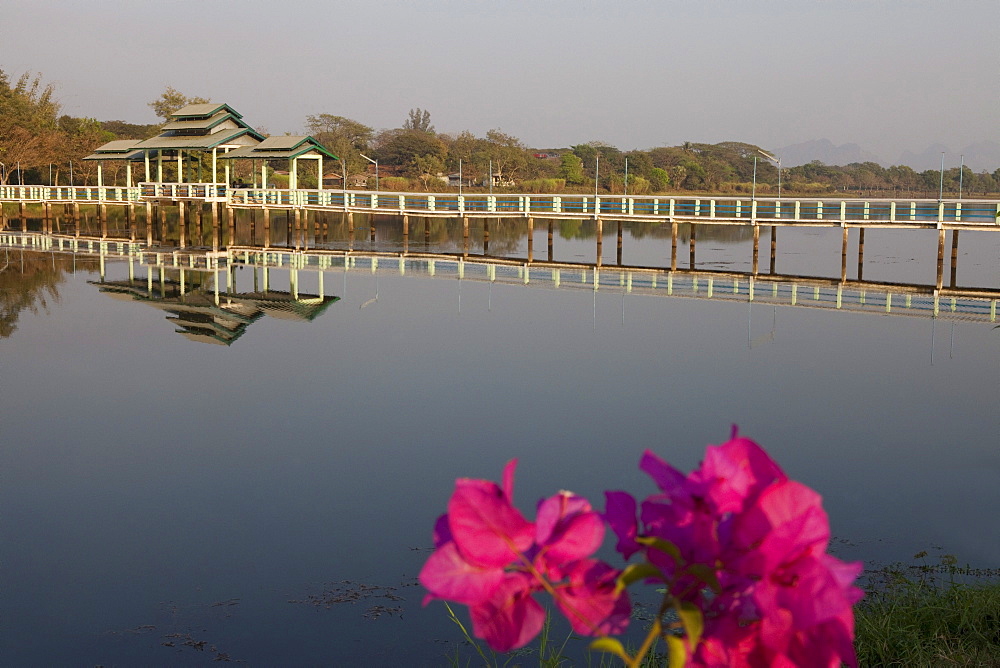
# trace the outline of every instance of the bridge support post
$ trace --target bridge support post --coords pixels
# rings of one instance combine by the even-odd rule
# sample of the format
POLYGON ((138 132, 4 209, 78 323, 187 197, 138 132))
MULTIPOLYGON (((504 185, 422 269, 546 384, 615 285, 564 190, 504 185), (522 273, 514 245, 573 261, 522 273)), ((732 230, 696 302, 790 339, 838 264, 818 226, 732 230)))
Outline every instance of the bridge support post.
POLYGON ((849 228, 842 226, 842 257, 841 278, 841 282, 846 281, 848 237, 849 228))
POLYGON ((534 219, 530 216, 527 220, 527 259, 530 264, 533 260, 533 246, 534 224, 534 219))
POLYGON ((19 203, 19 216, 21 229, 22 233, 27 231, 27 220, 26 203, 23 199, 19 203))
POLYGON ((951 287, 956 287, 957 269, 957 264, 959 241, 959 229, 952 229, 951 261, 950 278, 951 287))
POLYGON ((690 229, 689 252, 689 268, 693 270, 696 264, 695 256, 696 242, 696 226, 693 222, 690 229))
POLYGON ((596 236, 597 240, 596 251, 596 266, 601 267, 603 263, 602 260, 603 234, 603 220, 599 217, 595 219, 596 225, 596 236))
POLYGON ((769 273, 775 274, 776 263, 777 226, 771 226, 770 231, 770 248, 769 269, 769 273))
POLYGON ((547 251, 548 261, 551 262, 553 261, 554 253, 554 247, 553 242, 554 236, 553 232, 554 228, 554 221, 550 219, 548 222, 547 231, 547 251))
POLYGON ((622 221, 617 221, 617 242, 616 257, 617 265, 620 266, 622 265, 623 244, 623 225, 622 221))
POLYGON ((864 256, 865 233, 866 231, 864 227, 860 227, 859 230, 858 255, 858 274, 857 276, 858 280, 862 280, 863 276, 864 256))
POLYGON ((186 209, 184 201, 178 201, 178 215, 179 237, 178 247, 182 249, 186 247, 186 209))
POLYGON ((264 240, 262 245, 266 248, 270 248, 271 228, 271 213, 269 208, 264 207, 263 210, 264 234, 264 240))
POLYGON ((370 241, 373 242, 376 240, 376 230, 375 219, 374 214, 368 214, 369 216, 370 237, 370 241))
POLYGON ((430 244, 430 218, 425 216, 424 219, 424 241, 425 245, 430 244))
POLYGON ((759 238, 760 230, 759 226, 755 225, 753 227, 752 265, 752 275, 758 275, 759 259, 759 238))
POLYGON ((672 272, 677 269, 677 253, 678 231, 678 223, 674 221, 671 224, 671 257, 670 268, 672 272))
POLYGON ((489 240, 489 229, 488 224, 489 218, 483 217, 483 253, 484 255, 488 254, 489 240))
POLYGON ((70 204, 71 210, 71 218, 73 222, 74 226, 75 236, 78 237, 80 236, 80 214, 79 203, 75 200, 70 204))

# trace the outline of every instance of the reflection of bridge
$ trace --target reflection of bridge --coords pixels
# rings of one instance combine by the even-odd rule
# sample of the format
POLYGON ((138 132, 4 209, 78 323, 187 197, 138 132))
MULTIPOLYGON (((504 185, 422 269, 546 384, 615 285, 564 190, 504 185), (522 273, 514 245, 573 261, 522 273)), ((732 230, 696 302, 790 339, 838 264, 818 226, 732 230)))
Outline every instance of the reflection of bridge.
POLYGON ((151 300, 158 291, 162 306, 193 329, 199 328, 191 318, 176 311, 181 303, 191 306, 193 299, 186 291, 185 280, 189 275, 212 276, 212 288, 198 287, 199 303, 206 307, 198 318, 213 317, 212 333, 224 337, 219 328, 234 331, 221 315, 232 318, 248 305, 274 316, 266 302, 277 294, 269 286, 271 270, 288 271, 289 292, 280 294, 286 311, 299 318, 315 318, 334 298, 324 296, 324 276, 334 272, 363 272, 377 274, 417 274, 429 277, 561 289, 579 289, 659 296, 780 305, 886 315, 901 315, 996 323, 1000 288, 927 285, 742 272, 624 266, 603 267, 595 264, 520 260, 438 253, 313 250, 307 251, 277 248, 234 247, 218 252, 190 250, 168 252, 147 248, 136 242, 67 237, 26 233, 4 233, 0 235, 0 248, 72 253, 101 257, 102 289, 123 291, 139 299, 151 300), (239 265, 254 268, 255 289, 251 294, 233 291, 233 271, 239 265), (104 265, 106 258, 128 262, 129 281, 104 283, 104 265), (318 295, 299 294, 300 275, 316 274, 318 295), (145 266, 145 281, 135 278, 135 266, 145 266), (164 279, 167 270, 178 274, 171 282, 164 279), (258 268, 262 274, 263 286, 256 285, 258 268), (214 312, 226 304, 225 314, 214 312))

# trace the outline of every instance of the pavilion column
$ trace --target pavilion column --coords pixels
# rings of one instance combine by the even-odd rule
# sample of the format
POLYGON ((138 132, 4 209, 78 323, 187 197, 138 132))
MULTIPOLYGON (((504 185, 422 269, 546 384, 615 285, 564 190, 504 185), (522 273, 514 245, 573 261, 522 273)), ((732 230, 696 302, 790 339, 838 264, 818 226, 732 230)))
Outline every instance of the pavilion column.
POLYGON ((145 180, 147 182, 151 181, 151 175, 149 155, 149 150, 143 152, 144 154, 145 180))
POLYGON ((126 187, 131 188, 132 186, 132 179, 131 162, 127 161, 126 164, 126 187))
POLYGON ((213 183, 218 183, 217 172, 217 148, 212 148, 212 175, 213 183))
MULTIPOLYGON (((231 183, 230 174, 230 160, 224 160, 224 172, 225 182, 227 186, 231 183)), ((227 146, 224 150, 224 153, 228 155, 229 149, 227 146)))
POLYGON ((163 168, 162 149, 157 149, 157 182, 162 184, 163 180, 163 168))
POLYGON ((103 165, 103 161, 99 160, 97 166, 97 187, 99 188, 103 187, 103 171, 102 167, 103 165))
POLYGON ((321 153, 318 157, 318 189, 323 189, 323 157, 321 153))
POLYGON ((183 172, 183 164, 182 160, 183 152, 181 149, 177 149, 177 158, 176 162, 177 166, 177 183, 184 183, 183 172))
POLYGON ((298 158, 291 158, 291 166, 289 184, 289 189, 292 190, 297 189, 297 172, 298 158))
POLYGON ((265 190, 267 186, 266 177, 266 161, 262 161, 261 172, 261 188, 265 190))

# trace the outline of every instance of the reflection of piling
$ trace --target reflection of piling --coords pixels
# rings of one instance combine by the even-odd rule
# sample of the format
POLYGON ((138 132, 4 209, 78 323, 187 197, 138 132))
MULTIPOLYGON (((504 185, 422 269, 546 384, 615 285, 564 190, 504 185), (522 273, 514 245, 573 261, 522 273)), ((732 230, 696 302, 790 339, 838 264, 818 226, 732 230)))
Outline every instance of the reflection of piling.
POLYGON ((375 243, 376 239, 376 229, 375 218, 373 214, 369 215, 370 227, 370 241, 375 243))
POLYGON ((483 253, 484 255, 488 254, 489 244, 489 228, 488 224, 489 220, 488 218, 483 218, 483 253))
POLYGON ((553 257, 554 247, 553 242, 554 234, 553 236, 554 223, 552 219, 548 220, 547 237, 547 247, 548 261, 553 261, 553 257))

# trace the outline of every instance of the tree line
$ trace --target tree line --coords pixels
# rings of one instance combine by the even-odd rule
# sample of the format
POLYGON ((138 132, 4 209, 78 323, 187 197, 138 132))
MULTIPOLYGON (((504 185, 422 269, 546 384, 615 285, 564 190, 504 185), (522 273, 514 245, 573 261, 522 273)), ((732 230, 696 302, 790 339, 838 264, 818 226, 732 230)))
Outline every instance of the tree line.
MULTIPOLYGON (((769 153, 755 144, 731 141, 713 144, 686 142, 680 145, 625 151, 598 140, 561 148, 529 148, 518 138, 494 128, 480 138, 470 132, 437 133, 427 109, 413 108, 399 127, 379 130, 353 119, 324 112, 304 118, 304 130, 342 160, 333 170, 339 178, 372 174, 377 160, 382 190, 442 190, 461 181, 463 187, 513 192, 594 192, 628 194, 706 193, 776 195, 780 186, 782 194, 878 197, 937 197, 942 190, 945 196, 994 196, 1000 193, 1000 170, 975 172, 967 167, 918 172, 905 165, 885 167, 871 161, 834 167, 818 161, 779 170, 769 153)), ((92 184, 96 178, 96 163, 80 160, 95 148, 113 139, 144 139, 156 135, 173 112, 187 104, 208 102, 207 98, 189 97, 170 86, 148 105, 163 122, 145 125, 61 115, 53 86, 43 82, 41 76, 25 73, 13 81, 0 69, 0 184, 15 182, 46 184, 92 184)), ((315 187, 319 174, 305 176, 305 187, 315 187)), ((120 170, 110 167, 110 180, 120 170)))

